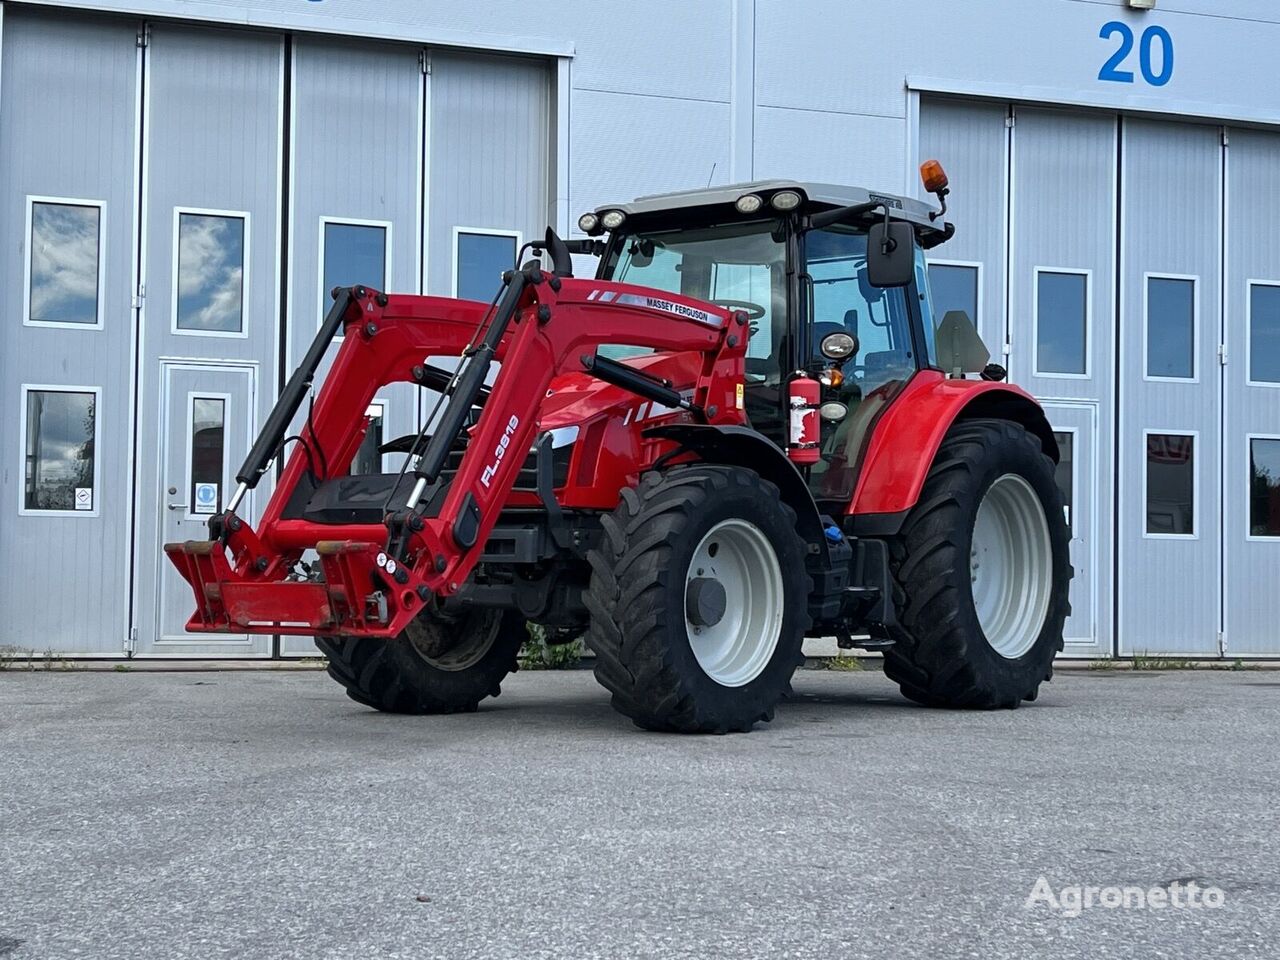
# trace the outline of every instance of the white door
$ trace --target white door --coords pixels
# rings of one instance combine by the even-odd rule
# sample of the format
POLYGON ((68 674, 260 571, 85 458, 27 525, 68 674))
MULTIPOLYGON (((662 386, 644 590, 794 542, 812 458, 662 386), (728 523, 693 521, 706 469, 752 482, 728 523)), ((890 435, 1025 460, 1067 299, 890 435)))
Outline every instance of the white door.
POLYGON ((1057 478, 1065 500, 1064 515, 1071 533, 1070 554, 1074 575, 1070 591, 1071 613, 1064 627, 1064 656, 1096 656, 1108 654, 1109 650, 1102 646, 1099 632, 1098 587, 1099 519, 1097 507, 1099 478, 1097 441, 1098 407, 1096 403, 1057 401, 1043 404, 1059 445, 1060 455, 1057 478))
MULTIPOLYGON (((157 490, 159 542, 149 545, 154 556, 162 557, 163 543, 208 539, 208 519, 222 510, 235 486, 234 474, 251 442, 251 415, 257 394, 256 369, 250 365, 167 362, 161 366, 161 428, 159 436, 157 490)), ((269 656, 271 637, 185 633, 185 624, 196 606, 192 589, 166 558, 159 567, 155 610, 149 629, 140 630, 139 655, 182 656, 269 656)), ((236 512, 245 517, 255 517, 252 493, 236 512)))

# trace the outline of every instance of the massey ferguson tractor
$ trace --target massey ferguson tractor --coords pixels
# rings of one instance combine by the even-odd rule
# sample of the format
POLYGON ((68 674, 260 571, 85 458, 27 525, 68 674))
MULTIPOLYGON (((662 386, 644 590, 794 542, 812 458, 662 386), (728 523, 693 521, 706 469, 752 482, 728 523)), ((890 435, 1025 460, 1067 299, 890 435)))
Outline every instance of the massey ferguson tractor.
POLYGON ((772 718, 812 635, 882 651, 886 673, 916 703, 961 708, 1011 708, 1035 698, 1061 646, 1071 572, 1053 432, 1035 400, 1002 380, 965 313, 934 316, 924 251, 948 240, 946 175, 933 161, 921 170, 941 210, 912 199, 823 184, 771 181, 646 197, 588 212, 577 223, 587 239, 526 243, 490 304, 340 287, 322 327, 237 474, 238 488, 203 540, 164 547, 195 592, 191 632, 313 635, 351 698, 379 710, 415 714, 474 710, 516 666, 527 623, 541 624, 552 644, 584 637, 615 708, 644 728, 685 732, 745 731, 772 718), (419 432, 380 446, 407 455, 399 472, 349 475, 376 391, 398 381, 432 389, 440 401, 419 432), (235 511, 291 441, 293 446, 256 527, 235 511), (326 350, 339 332, 342 344, 305 417, 298 414, 326 350), (572 256, 600 258, 594 278, 575 278, 572 256), (460 357, 455 370, 431 359, 460 357))

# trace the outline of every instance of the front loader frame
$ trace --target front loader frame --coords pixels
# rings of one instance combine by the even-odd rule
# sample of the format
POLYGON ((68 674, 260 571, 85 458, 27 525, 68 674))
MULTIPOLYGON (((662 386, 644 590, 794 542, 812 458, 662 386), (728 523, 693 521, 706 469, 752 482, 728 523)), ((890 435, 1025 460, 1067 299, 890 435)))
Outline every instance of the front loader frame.
POLYGON ((186 627, 192 632, 396 636, 421 611, 458 593, 477 563, 539 428, 539 411, 552 378, 574 369, 678 405, 689 422, 731 426, 745 422, 739 402, 748 334, 746 316, 675 294, 662 295, 633 285, 549 274, 535 262, 507 273, 496 306, 442 298, 386 294, 361 286, 334 291, 335 301, 296 373, 292 376, 237 476, 239 487, 225 511, 210 521, 210 540, 168 544, 164 549, 194 590, 198 607, 186 627), (417 457, 413 490, 401 503, 389 503, 383 523, 322 524, 288 515, 288 507, 311 477, 320 481, 346 472, 364 435, 366 407, 383 385, 396 382, 424 383, 424 361, 431 356, 456 356, 464 359, 448 388, 440 421, 417 457), (701 353, 702 362, 691 400, 595 355, 598 346, 611 343, 701 353), (235 512, 246 491, 255 487, 278 455, 331 341, 341 329, 346 334, 256 530, 235 512), (471 434, 467 449, 433 516, 424 511, 424 495, 438 485, 447 454, 466 425, 494 360, 502 364, 471 434), (319 556, 320 576, 300 575, 297 563, 308 548, 319 556))

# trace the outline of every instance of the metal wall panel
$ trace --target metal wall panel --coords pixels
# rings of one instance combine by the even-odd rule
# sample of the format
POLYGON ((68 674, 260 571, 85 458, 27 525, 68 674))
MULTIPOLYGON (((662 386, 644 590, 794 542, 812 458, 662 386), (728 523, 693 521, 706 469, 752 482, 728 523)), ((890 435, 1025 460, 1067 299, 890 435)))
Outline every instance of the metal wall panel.
MULTIPOLYGON (((283 38, 259 33, 187 28, 164 24, 152 25, 147 49, 144 135, 143 277, 145 289, 139 392, 141 437, 137 493, 136 620, 139 632, 139 653, 172 656, 199 656, 233 652, 237 656, 269 654, 269 638, 194 640, 178 634, 159 617, 161 580, 178 576, 159 551, 174 522, 168 489, 182 486, 161 467, 157 440, 168 404, 160 374, 163 360, 175 358, 257 365, 258 423, 271 408, 278 334, 281 101, 283 38), (243 336, 218 336, 175 330, 175 209, 186 207, 239 213, 246 216, 243 268, 243 336)), ((239 512, 252 518, 269 496, 270 483, 266 478, 239 512)), ((244 450, 227 450, 231 461, 241 460, 244 450)))
POLYGON ((0 292, 5 320, 0 356, 0 395, 9 414, 0 419, 0 553, 6 561, 0 581, 0 646, 119 656, 127 644, 129 596, 128 572, 132 307, 131 274, 135 200, 137 25, 131 22, 27 12, 9 5, 5 8, 0 69, 0 228, 6 252, 0 260, 0 292), (32 195, 101 202, 102 329, 37 327, 23 324, 24 277, 31 252, 27 230, 27 198, 32 195), (20 407, 21 385, 30 384, 92 386, 101 390, 96 412, 98 476, 92 509, 83 516, 18 515, 26 481, 20 435, 27 412, 20 407))
POLYGON ((1280 655, 1280 537, 1251 535, 1249 437, 1280 438, 1280 384, 1249 383, 1250 283, 1258 280, 1280 285, 1280 179, 1280 134, 1250 130, 1230 130, 1227 157, 1226 343, 1229 359, 1224 369, 1226 414, 1223 436, 1225 595, 1225 655, 1280 655))
MULTIPOLYGON (((1220 608, 1219 369, 1216 354, 1221 313, 1222 161, 1220 128, 1125 119, 1123 125, 1122 221, 1124 238, 1120 338, 1121 343, 1119 592, 1121 652, 1217 655, 1220 608), (1145 358, 1148 275, 1195 278, 1199 303, 1198 343, 1194 344, 1195 379, 1151 379, 1145 358), (1183 469, 1177 461, 1186 453, 1155 440, 1154 462, 1149 468, 1147 431, 1193 436, 1191 472, 1194 478, 1193 529, 1165 533, 1148 529, 1147 512, 1166 509, 1147 497, 1146 467, 1154 480, 1160 470, 1183 469)), ((1157 330, 1162 319, 1153 305, 1150 321, 1157 330)), ((1166 335, 1156 332, 1157 350, 1166 335)))
MULTIPOLYGON (((423 153, 424 75, 417 46, 299 37, 294 40, 292 63, 289 288, 289 370, 301 359, 332 301, 322 286, 322 220, 380 225, 385 230, 386 278, 350 277, 393 292, 414 293, 420 290, 423 153)), ((384 405, 384 438, 388 440, 417 430, 419 423, 419 390, 407 383, 383 386, 375 398, 384 405)), ((310 638, 286 636, 281 639, 281 653, 315 655, 316 649, 310 638)), ((384 469, 398 469, 404 457, 384 457, 384 469)), ((317 379, 321 380, 338 349, 332 346, 317 379)))
POLYGON ((524 241, 542 236, 551 217, 550 70, 545 62, 528 59, 486 57, 433 51, 429 104, 429 199, 427 219, 427 293, 449 296, 452 292, 454 227, 518 231, 524 241))
POLYGON ((1005 335, 1006 233, 1008 206, 1009 109, 1007 105, 930 99, 922 105, 918 161, 933 158, 941 161, 954 186, 946 218, 957 225, 955 238, 928 254, 930 262, 957 263, 977 266, 980 272, 980 316, 971 318, 996 361, 1001 362, 1005 335))

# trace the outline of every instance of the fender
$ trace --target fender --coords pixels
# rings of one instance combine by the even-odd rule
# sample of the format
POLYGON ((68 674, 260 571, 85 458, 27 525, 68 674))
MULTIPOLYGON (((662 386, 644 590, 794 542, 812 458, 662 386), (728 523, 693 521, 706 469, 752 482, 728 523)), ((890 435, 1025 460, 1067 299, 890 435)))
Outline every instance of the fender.
POLYGON ((1039 403, 1021 388, 1005 383, 976 380, 947 379, 940 371, 926 370, 917 374, 883 413, 873 429, 848 513, 859 518, 854 528, 866 533, 895 533, 903 514, 916 504, 928 472, 946 433, 956 420, 980 418, 1005 419, 1021 424, 1040 439, 1043 449, 1056 464, 1060 456, 1054 434, 1039 403))
POLYGON ((776 485, 783 500, 796 512, 798 532, 812 547, 816 545, 825 558, 827 551, 822 522, 815 502, 803 477, 781 449, 765 436, 748 427, 729 425, 671 424, 648 429, 643 433, 647 437, 672 440, 712 462, 749 468, 776 485))

